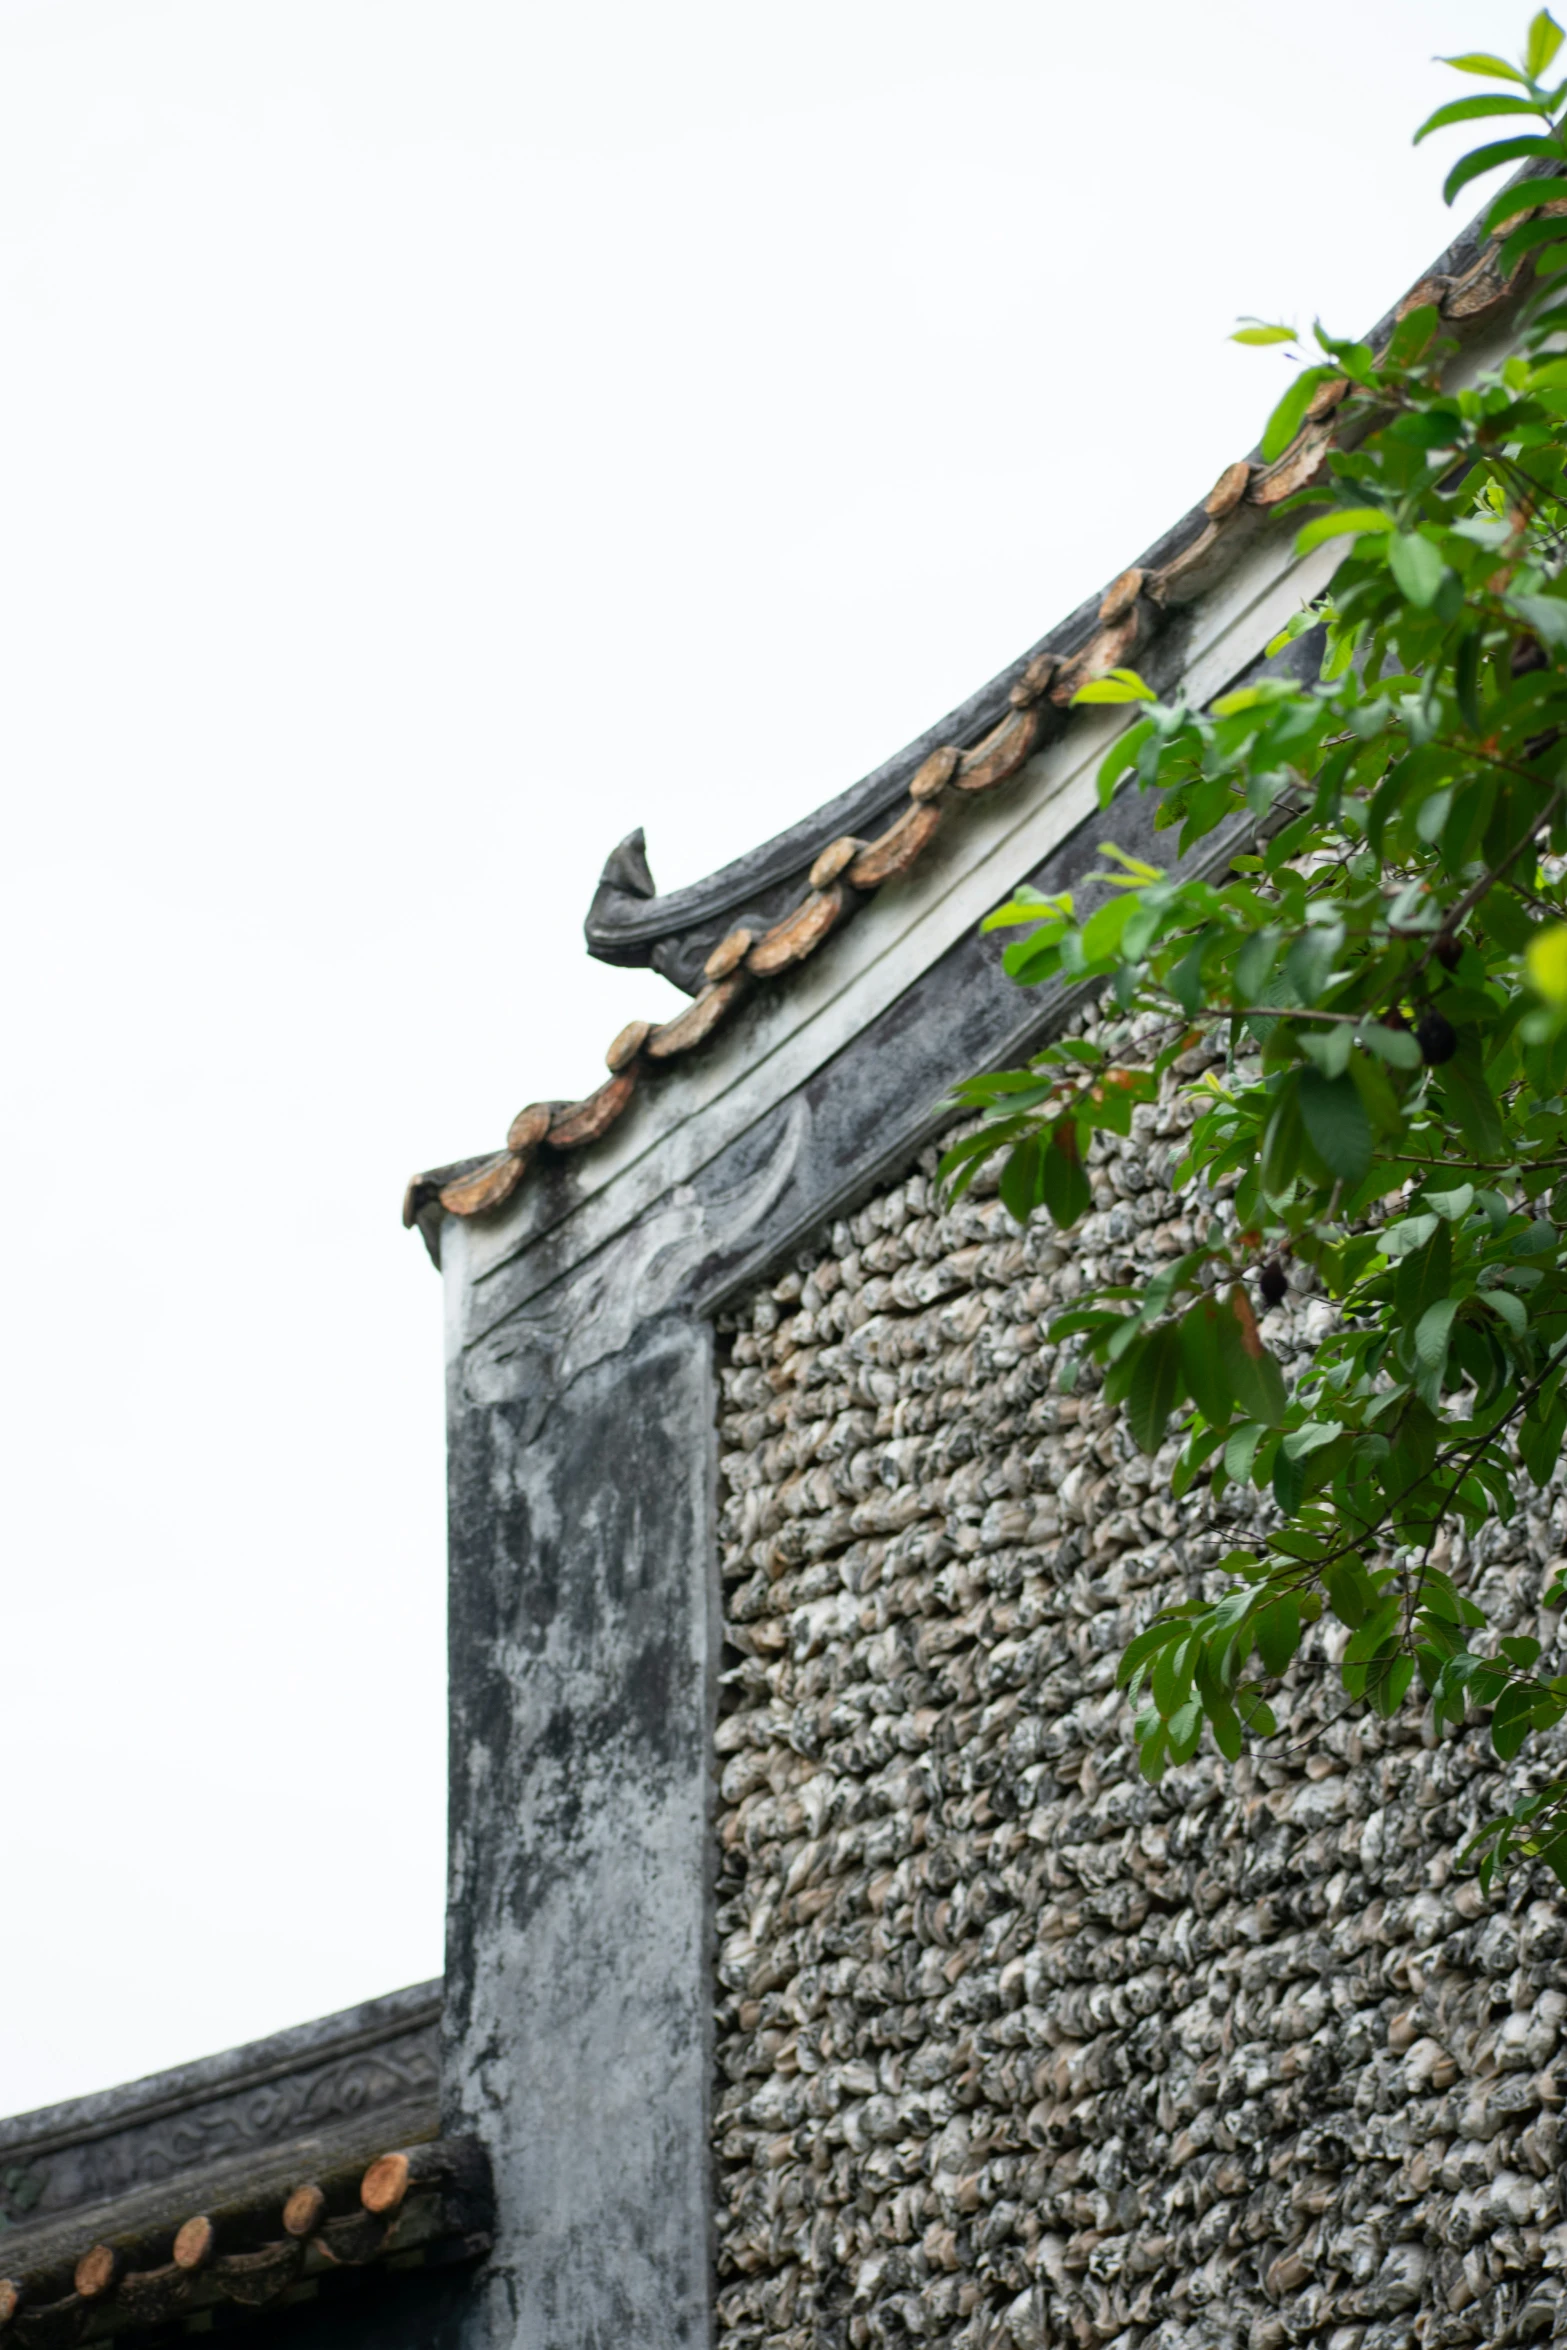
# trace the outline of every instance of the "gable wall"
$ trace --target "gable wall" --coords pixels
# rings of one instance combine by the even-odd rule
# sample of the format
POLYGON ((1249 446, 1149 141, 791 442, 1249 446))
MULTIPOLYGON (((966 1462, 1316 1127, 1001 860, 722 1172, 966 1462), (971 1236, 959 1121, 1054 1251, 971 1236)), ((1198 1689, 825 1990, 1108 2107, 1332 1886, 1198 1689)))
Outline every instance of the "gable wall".
MULTIPOLYGON (((1138 1777, 1113 1669, 1126 1638, 1244 1535, 1260 1497, 1170 1497, 1175 1445, 1143 1462, 1085 1379, 1068 1394, 1045 1325, 1107 1263, 1134 1281, 1186 1246, 1191 1206, 1165 1189, 1182 1128, 1175 1108, 1139 1111, 1133 1140, 1096 1144, 1096 1212, 1064 1248, 1043 1221, 1021 1234, 993 1195, 936 1213, 933 1155, 727 1316, 720 1444, 725 1676, 719 1730, 716 2166, 719 2342, 728 2350, 890 2342, 1153 2344, 1172 2350, 1321 2342, 1342 2350, 1524 2338, 1566 2328, 1557 2122, 1567 2071, 1554 2052, 1567 2005, 1567 1909, 1544 1875, 1487 1904, 1449 1856, 1502 1794, 1483 1735, 1429 1746, 1414 1709, 1384 1727, 1359 1714, 1333 1722, 1307 1753, 1268 1748, 1231 1771, 1208 1751, 1154 1790, 1138 1777)), ((1503 1624, 1555 1634, 1533 1605, 1567 1516, 1556 1486, 1457 1559, 1503 1624)), ((1328 1304, 1304 1290, 1262 1325, 1286 1359, 1321 1336, 1328 1304)), ((1333 1697, 1316 1632, 1293 1718, 1320 1726, 1333 1697)))

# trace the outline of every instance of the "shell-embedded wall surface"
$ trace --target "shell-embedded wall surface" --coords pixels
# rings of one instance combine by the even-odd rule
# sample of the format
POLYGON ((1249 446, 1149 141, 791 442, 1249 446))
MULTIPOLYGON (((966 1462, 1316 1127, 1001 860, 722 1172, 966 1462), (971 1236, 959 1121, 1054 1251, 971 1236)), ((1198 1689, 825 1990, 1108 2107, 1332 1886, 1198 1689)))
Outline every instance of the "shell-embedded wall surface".
MULTIPOLYGON (((1414 1706, 1388 1726, 1335 1705, 1332 1632, 1314 1631, 1283 1697, 1293 1732, 1227 1768, 1210 1751, 1154 1788, 1140 1778, 1113 1672, 1122 1645, 1164 1599, 1194 1591, 1264 1508, 1251 1489, 1171 1497, 1175 1444, 1149 1462, 1045 1335, 1051 1319, 1104 1270, 1133 1283, 1189 1244, 1191 1217, 1229 1210, 1170 1192, 1187 1112, 1171 1098, 1095 1148, 1095 1213, 1064 1243, 1043 1220, 1021 1232, 992 1195, 940 1212, 929 1157, 726 1320, 720 1526, 727 1669, 719 1731, 717 2222, 721 2350, 903 2343, 1156 2345, 1158 2350, 1492 2344, 1567 2333, 1559 2116, 1567 2081, 1567 1900, 1541 1872, 1487 1901, 1453 1854, 1522 1776, 1498 1774, 1483 1730, 1434 1742, 1414 1706)), ((1567 1518, 1556 1482, 1450 1560, 1503 1627, 1558 1635, 1537 1604, 1567 1518)), ((1333 1309, 1303 1284, 1261 1326, 1287 1366, 1319 1341, 1333 1309)))

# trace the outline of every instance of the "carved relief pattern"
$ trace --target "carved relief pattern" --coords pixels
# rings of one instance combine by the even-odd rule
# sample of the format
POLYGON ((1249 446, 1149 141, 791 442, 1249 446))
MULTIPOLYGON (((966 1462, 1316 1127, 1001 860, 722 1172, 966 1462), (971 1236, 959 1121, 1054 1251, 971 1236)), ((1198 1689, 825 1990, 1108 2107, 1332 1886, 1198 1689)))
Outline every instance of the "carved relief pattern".
POLYGON ((334 2061, 330 2058, 262 2083, 194 2100, 181 2110, 138 2124, 133 2117, 113 2134, 30 2158, 24 2150, 0 2172, 0 2219, 7 2225, 111 2198, 214 2159, 276 2144, 325 2124, 417 2098, 437 2099, 439 2083, 439 2030, 433 2022, 412 2033, 334 2061))

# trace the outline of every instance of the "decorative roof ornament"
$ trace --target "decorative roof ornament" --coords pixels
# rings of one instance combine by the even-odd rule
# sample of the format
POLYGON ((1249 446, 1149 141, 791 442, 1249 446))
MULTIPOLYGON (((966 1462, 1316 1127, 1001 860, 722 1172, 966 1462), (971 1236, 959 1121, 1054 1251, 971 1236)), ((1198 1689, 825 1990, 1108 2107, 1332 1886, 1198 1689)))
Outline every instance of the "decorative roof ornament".
MULTIPOLYGON (((1211 590, 1277 517, 1281 505, 1325 476, 1330 452, 1350 442, 1335 416, 1347 384, 1321 386, 1289 447, 1270 465, 1249 457, 1228 464, 1204 499, 1102 592, 890 762, 766 844, 697 883, 661 896, 655 887, 640 826, 607 859, 584 925, 589 954, 613 965, 654 968, 694 998, 689 1008, 666 1023, 633 1022, 620 1031, 606 1056, 610 1079, 580 1101, 528 1104, 514 1119, 503 1150, 417 1174, 403 1196, 403 1223, 418 1228, 437 1263, 442 1216, 475 1217, 504 1208, 541 1158, 591 1147, 630 1111, 638 1092, 706 1043, 756 988, 784 984, 873 894, 912 873, 938 833, 971 802, 1012 782, 1071 722, 1071 706, 1082 689, 1143 655, 1183 607, 1211 590)), ((1498 322, 1522 293, 1527 260, 1500 274, 1501 237, 1482 238, 1471 226, 1372 333, 1379 344, 1411 309, 1435 303, 1449 329, 1468 342, 1498 322)))

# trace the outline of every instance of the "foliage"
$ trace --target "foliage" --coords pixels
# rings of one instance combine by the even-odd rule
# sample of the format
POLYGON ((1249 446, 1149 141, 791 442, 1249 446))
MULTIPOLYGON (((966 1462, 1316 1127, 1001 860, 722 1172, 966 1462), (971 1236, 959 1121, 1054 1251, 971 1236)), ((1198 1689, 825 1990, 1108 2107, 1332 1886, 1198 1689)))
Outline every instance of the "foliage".
MULTIPOLYGON (((1004 965, 1016 983, 1101 982, 1107 1021, 1096 1044, 1075 1036, 957 1091, 983 1122, 944 1162, 955 1192, 998 1150, 1005 1203, 1071 1227, 1092 1204, 1085 1159, 1096 1127, 1120 1133, 1198 1039, 1222 1038, 1226 1071, 1184 1081, 1199 1099, 1179 1182, 1232 1182, 1236 1231, 1211 1221, 1199 1243, 1140 1292, 1105 1287, 1052 1327, 1092 1355, 1145 1452, 1183 1415, 1178 1493, 1200 1476, 1272 1489, 1278 1520, 1264 1547, 1230 1554, 1222 1596, 1167 1609, 1132 1641, 1120 1662, 1148 1774, 1193 1755, 1205 1724, 1226 1757, 1277 1728, 1269 1698, 1309 1626, 1326 1612, 1342 1625, 1345 1698, 1390 1715, 1415 1690, 1443 1729, 1486 1707, 1501 1758, 1567 1714, 1567 1680, 1540 1673, 1534 1639, 1498 1638, 1444 1565, 1446 1531, 1513 1514, 1518 1470, 1543 1483, 1567 1434, 1567 202, 1567 83, 1545 86, 1564 34, 1542 11, 1518 68, 1484 55, 1447 61, 1495 86, 1442 107, 1422 129, 1506 115, 1514 124, 1448 174, 1447 200, 1494 165, 1527 165, 1484 215, 1526 291, 1506 364, 1470 380, 1434 306, 1405 315, 1382 350, 1323 332, 1268 423, 1261 450, 1271 460, 1337 398, 1337 445, 1322 483, 1298 496, 1298 552, 1342 546, 1329 591, 1284 636, 1320 630, 1320 676, 1263 674, 1204 709, 1163 701, 1130 670, 1086 687, 1078 700, 1137 708, 1100 767, 1101 806, 1126 787, 1153 793, 1177 857, 1165 871, 1111 848, 1094 910, 1024 889, 986 925, 1013 930, 1004 965), (1292 1258, 1339 1304, 1338 1326, 1292 1389, 1262 1340, 1251 1292, 1279 1303, 1292 1258), (1153 1012, 1162 1022, 1149 1065, 1126 1065, 1126 1020, 1153 1012)), ((1484 1832, 1481 1868, 1539 1855, 1567 1882, 1567 1782, 1556 1782, 1484 1832)), ((1291 330, 1251 323, 1237 340, 1276 343, 1291 330)))

